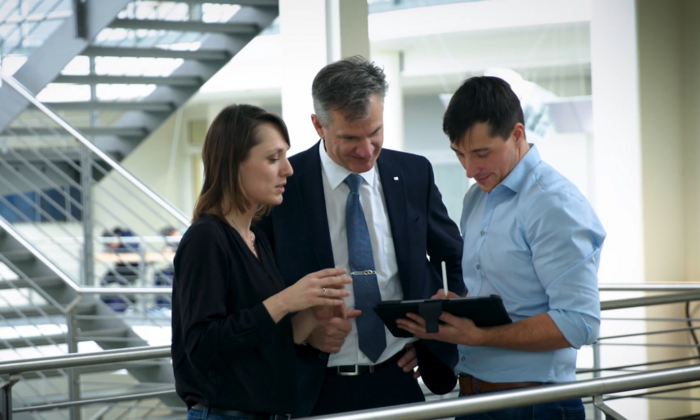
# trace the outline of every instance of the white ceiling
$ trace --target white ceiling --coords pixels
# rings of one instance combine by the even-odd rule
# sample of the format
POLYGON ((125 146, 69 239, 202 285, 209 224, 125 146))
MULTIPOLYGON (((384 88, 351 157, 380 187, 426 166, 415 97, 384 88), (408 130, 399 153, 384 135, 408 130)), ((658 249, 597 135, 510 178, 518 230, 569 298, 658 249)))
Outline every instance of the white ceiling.
MULTIPOLYGON (((490 0, 411 9, 371 14, 369 18, 369 33, 372 53, 385 50, 402 51, 403 57, 402 86, 405 95, 450 92, 468 75, 482 74, 487 68, 499 67, 510 68, 519 72, 528 80, 534 81, 562 96, 575 96, 585 94, 590 87, 590 44, 589 40, 590 0, 490 0)), ((192 102, 197 103, 221 100, 246 100, 279 101, 281 78, 284 67, 282 60, 280 34, 257 37, 199 91, 192 102)))

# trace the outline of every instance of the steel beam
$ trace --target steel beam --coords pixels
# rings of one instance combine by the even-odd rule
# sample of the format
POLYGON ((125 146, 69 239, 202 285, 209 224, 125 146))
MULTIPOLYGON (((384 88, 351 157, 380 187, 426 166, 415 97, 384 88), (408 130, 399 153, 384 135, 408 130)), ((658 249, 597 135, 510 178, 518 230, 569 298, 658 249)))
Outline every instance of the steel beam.
MULTIPOLYGON (((100 0, 86 0, 86 19, 87 35, 85 39, 76 37, 76 18, 73 14, 65 20, 28 58, 23 66, 13 76, 32 93, 36 95, 47 85, 52 82, 55 78, 72 59, 83 51, 88 45, 87 39, 94 39, 102 29, 106 27, 131 0, 111 0, 107 2, 100 0)), ((3 85, 0 89, 0 132, 27 107, 28 101, 9 86, 3 85)))
POLYGON ((180 32, 224 33, 225 34, 246 34, 253 35, 257 34, 261 29, 254 24, 246 23, 209 23, 198 21, 172 21, 144 19, 116 19, 108 26, 115 28, 142 30, 160 30, 180 32))
POLYGON ((231 57, 227 52, 223 51, 202 50, 190 51, 170 50, 159 48, 130 48, 112 47, 90 46, 80 55, 111 57, 125 57, 148 58, 169 58, 191 60, 217 60, 228 61, 231 57))

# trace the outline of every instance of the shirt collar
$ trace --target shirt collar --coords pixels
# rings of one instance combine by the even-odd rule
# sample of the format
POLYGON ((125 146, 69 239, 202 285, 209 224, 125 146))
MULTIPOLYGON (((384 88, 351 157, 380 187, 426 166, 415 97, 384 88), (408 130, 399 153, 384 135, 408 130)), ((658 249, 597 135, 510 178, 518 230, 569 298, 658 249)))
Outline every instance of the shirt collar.
MULTIPOLYGON (((352 172, 334 162, 328 155, 324 146, 324 140, 319 141, 319 151, 322 167, 330 186, 334 191, 352 172)), ((372 169, 366 172, 358 174, 371 186, 374 187, 374 183, 376 178, 376 164, 372 168, 372 169)))
POLYGON ((541 158, 539 152, 534 144, 529 144, 530 148, 506 177, 500 184, 518 194, 529 173, 541 162, 541 158))

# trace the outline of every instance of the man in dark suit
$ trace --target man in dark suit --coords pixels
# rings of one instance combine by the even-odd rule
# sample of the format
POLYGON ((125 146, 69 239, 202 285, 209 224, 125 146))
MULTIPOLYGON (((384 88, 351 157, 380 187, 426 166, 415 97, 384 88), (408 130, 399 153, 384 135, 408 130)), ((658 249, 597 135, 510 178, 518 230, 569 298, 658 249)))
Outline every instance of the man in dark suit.
POLYGON ((327 65, 315 77, 312 88, 315 112, 311 120, 322 141, 289 159, 296 173, 287 180, 284 202, 258 223, 272 244, 279 270, 288 285, 312 271, 330 267, 346 268, 353 278, 350 297, 346 301, 348 312, 336 316, 311 334, 306 344, 297 346, 297 391, 295 417, 328 414, 424 401, 414 368, 418 365, 425 383, 433 392, 443 394, 454 389, 456 380, 452 370, 457 362, 457 347, 444 343, 392 337, 371 308, 381 300, 428 299, 441 289, 441 263, 445 262, 450 291, 465 295, 461 266, 462 242, 457 226, 449 218, 436 185, 430 163, 423 157, 390 150, 383 150, 383 100, 388 87, 382 70, 361 57, 353 57, 327 65))

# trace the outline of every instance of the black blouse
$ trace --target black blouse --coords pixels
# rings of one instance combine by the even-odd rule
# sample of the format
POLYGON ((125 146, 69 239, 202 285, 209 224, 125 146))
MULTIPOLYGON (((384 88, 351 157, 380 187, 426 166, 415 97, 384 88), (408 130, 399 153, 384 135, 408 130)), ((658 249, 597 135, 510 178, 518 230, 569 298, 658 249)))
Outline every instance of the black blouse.
POLYGON ((260 261, 255 257, 237 231, 212 216, 205 215, 193 223, 180 242, 175 257, 172 308, 172 358, 177 393, 189 407, 197 403, 211 407, 269 414, 284 414, 292 412, 295 392, 295 360, 292 325, 288 315, 275 325, 262 301, 283 290, 285 286, 275 265, 270 245, 265 235, 253 227, 256 238, 256 248, 260 261))

